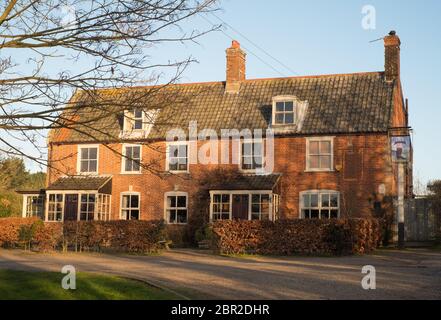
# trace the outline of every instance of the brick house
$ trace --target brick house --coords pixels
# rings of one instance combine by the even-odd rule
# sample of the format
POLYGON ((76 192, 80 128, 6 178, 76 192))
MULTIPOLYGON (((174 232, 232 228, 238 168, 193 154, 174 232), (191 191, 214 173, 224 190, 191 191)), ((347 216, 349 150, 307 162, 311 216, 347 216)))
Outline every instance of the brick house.
MULTIPOLYGON (((208 189, 210 219, 274 219, 358 217, 371 216, 386 196, 397 197, 397 165, 392 161, 390 137, 394 135, 409 135, 407 105, 404 100, 400 80, 400 39, 393 31, 385 39, 385 72, 376 72, 263 79, 246 79, 246 55, 235 40, 227 51, 226 81, 98 90, 92 93, 79 90, 72 99, 73 110, 66 111, 63 118, 76 120, 80 129, 57 128, 51 131, 48 140, 49 147, 47 189, 37 191, 20 191, 24 196, 23 216, 38 215, 46 221, 109 219, 163 219, 170 224, 186 224, 194 206, 194 196, 207 173, 219 168, 238 170, 239 174, 208 189), (217 142, 208 141, 206 132, 219 133, 223 129, 236 129, 240 134, 217 142), (197 157, 208 146, 210 155, 219 154, 202 163, 197 157), (185 138, 166 139, 174 128, 185 138), (241 134, 245 129, 252 132, 251 138, 241 134), (197 135, 192 135, 192 124, 197 124, 197 135), (264 135, 259 138, 253 133, 260 129, 264 135)), ((405 168, 405 196, 412 195, 412 160, 405 168)))

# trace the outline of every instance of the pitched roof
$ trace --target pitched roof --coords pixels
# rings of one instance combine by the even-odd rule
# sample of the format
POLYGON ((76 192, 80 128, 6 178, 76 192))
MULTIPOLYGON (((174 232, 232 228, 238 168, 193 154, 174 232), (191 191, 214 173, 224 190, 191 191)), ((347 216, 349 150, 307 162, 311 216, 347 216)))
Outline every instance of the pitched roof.
POLYGON ((57 180, 49 186, 46 190, 93 190, 97 191, 102 188, 105 184, 111 180, 111 177, 107 176, 70 176, 66 177, 62 177, 57 180))
POLYGON ((302 128, 296 132, 302 134, 319 134, 385 132, 390 125, 392 112, 394 83, 386 82, 382 72, 365 73, 250 80, 242 82, 239 94, 225 94, 225 82, 197 83, 165 86, 161 88, 157 86, 98 90, 93 98, 83 92, 78 92, 75 98, 79 106, 72 117, 85 121, 86 125, 80 128, 80 132, 66 129, 55 131, 51 134, 52 141, 90 142, 93 137, 101 141, 114 141, 118 139, 122 126, 122 104, 150 109, 161 109, 148 136, 149 139, 164 139, 168 130, 172 128, 180 128, 186 131, 190 121, 197 121, 198 131, 207 128, 216 130, 225 129, 265 129, 271 126, 271 112, 273 96, 288 95, 296 96, 299 100, 309 102, 302 128), (100 106, 90 106, 101 100, 100 106), (99 118, 97 121, 86 122, 99 118))
POLYGON ((273 190, 280 178, 282 174, 271 174, 267 175, 239 175, 233 179, 224 181, 214 185, 210 185, 210 190, 273 190))

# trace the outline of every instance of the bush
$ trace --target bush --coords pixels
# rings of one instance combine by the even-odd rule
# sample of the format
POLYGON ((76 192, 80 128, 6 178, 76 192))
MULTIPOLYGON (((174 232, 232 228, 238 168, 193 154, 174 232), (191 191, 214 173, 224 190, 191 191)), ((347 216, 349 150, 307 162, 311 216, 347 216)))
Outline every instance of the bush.
POLYGON ((0 218, 0 246, 5 247, 13 247, 22 246, 22 242, 20 239, 20 230, 27 227, 31 226, 35 222, 39 220, 36 218, 18 218, 12 217, 14 218, 0 218))
POLYGON ((99 251, 106 250, 136 253, 147 253, 156 252, 160 250, 162 246, 161 241, 166 240, 165 229, 165 225, 163 221, 86 221, 58 223, 44 223, 40 220, 36 218, 2 218, 0 221, 0 246, 7 247, 22 247, 24 243, 28 246, 35 250, 42 251, 48 251, 58 249, 90 250, 99 251))
POLYGON ((379 246, 381 238, 381 231, 378 221, 374 219, 317 220, 282 220, 274 222, 268 221, 217 221, 211 225, 213 237, 213 248, 220 254, 252 254, 275 255, 291 255, 295 254, 310 255, 328 255, 361 254, 370 252, 379 246))
POLYGON ((80 251, 84 250, 101 251, 105 250, 136 253, 147 253, 156 252, 160 250, 162 246, 160 242, 166 239, 164 221, 80 221, 66 222, 63 225, 63 239, 65 248, 73 248, 80 251))

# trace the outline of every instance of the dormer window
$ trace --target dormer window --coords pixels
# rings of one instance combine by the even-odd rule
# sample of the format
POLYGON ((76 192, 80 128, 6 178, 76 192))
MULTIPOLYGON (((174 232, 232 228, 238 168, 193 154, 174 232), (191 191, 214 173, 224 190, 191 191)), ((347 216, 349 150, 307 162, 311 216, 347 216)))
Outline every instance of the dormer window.
POLYGON ((137 130, 138 131, 143 129, 144 118, 143 113, 144 113, 142 109, 138 108, 134 108, 134 109, 127 110, 125 111, 124 124, 124 131, 133 131, 137 130))
POLYGON ((300 131, 302 127, 307 111, 308 107, 308 100, 300 100, 298 97, 289 95, 282 95, 273 97, 272 108, 272 125, 275 129, 279 131, 292 130, 300 131))
POLYGON ((135 108, 133 112, 133 130, 142 130, 143 128, 143 110, 138 108, 135 108))
POLYGON ((290 125, 294 124, 295 120, 295 118, 294 101, 276 101, 275 103, 274 118, 274 124, 279 125, 290 125))
POLYGON ((124 111, 124 118, 123 129, 120 135, 121 138, 147 138, 159 114, 159 110, 157 109, 145 110, 141 108, 132 108, 124 111))

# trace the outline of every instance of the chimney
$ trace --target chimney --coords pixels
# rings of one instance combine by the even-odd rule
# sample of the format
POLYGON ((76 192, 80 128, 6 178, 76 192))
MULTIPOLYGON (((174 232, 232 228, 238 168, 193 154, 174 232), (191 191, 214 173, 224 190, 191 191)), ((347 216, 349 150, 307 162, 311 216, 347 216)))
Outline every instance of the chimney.
POLYGON ((397 36, 395 31, 390 31, 388 35, 384 37, 385 55, 385 80, 389 82, 399 79, 400 75, 400 48, 401 42, 399 37, 397 36))
POLYGON ((231 47, 226 50, 226 58, 227 62, 226 69, 226 89, 225 89, 227 93, 238 93, 240 89, 241 82, 245 80, 246 58, 246 54, 240 47, 240 43, 233 39, 231 47))

